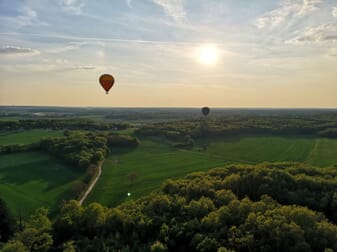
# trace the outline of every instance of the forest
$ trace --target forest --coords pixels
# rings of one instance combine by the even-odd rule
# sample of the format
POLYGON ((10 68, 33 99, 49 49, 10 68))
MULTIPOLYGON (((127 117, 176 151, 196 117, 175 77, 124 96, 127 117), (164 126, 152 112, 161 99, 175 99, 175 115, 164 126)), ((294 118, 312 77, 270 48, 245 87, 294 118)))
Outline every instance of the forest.
POLYGON ((223 116, 206 118, 191 120, 183 120, 150 124, 145 125, 136 130, 136 134, 147 136, 164 136, 173 140, 182 140, 187 136, 191 136, 195 138, 204 137, 230 136, 244 134, 262 134, 285 135, 300 135, 319 136, 333 138, 337 138, 337 129, 336 114, 328 114, 324 115, 304 115, 298 116, 292 115, 276 116, 254 115, 244 115, 236 116, 236 115, 225 117, 223 116))
MULTIPOLYGON (((266 163, 259 165, 234 165, 191 174, 180 180, 167 180, 160 189, 148 196, 136 201, 129 201, 114 208, 107 208, 95 202, 83 207, 73 200, 62 204, 56 217, 50 220, 47 209, 38 209, 29 219, 18 226, 9 221, 1 236, 3 241, 9 239, 1 251, 144 251, 318 251, 337 251, 337 228, 336 224, 337 194, 336 168, 319 169, 294 163, 284 163, 272 164, 266 163)), ((11 216, 2 208, 2 216, 11 216)))
MULTIPOLYGON (((58 209, 39 208, 27 219, 12 213, 4 200, 0 199, 0 220, 1 224, 0 247, 2 252, 19 251, 197 251, 320 251, 324 252, 337 251, 337 166, 315 168, 307 164, 293 162, 249 164, 235 164, 224 166, 207 171, 191 173, 180 179, 169 179, 149 195, 138 199, 130 199, 112 207, 91 201, 83 205, 74 199, 78 199, 97 172, 97 168, 103 161, 108 160, 116 167, 117 158, 108 159, 116 152, 123 150, 127 153, 134 149, 142 149, 140 139, 147 141, 141 153, 156 147, 182 154, 188 150, 196 156, 213 155, 211 150, 202 150, 203 138, 210 142, 212 138, 245 135, 300 136, 312 138, 335 138, 337 130, 337 114, 333 112, 289 114, 281 112, 272 116, 267 113, 244 113, 240 116, 233 114, 226 116, 220 114, 202 118, 193 118, 189 117, 174 121, 167 121, 154 120, 150 123, 138 123, 106 121, 86 119, 71 120, 65 119, 24 119, 8 121, 4 120, 0 121, 1 132, 19 132, 32 129, 55 130, 63 130, 62 137, 47 137, 35 142, 24 144, 0 145, 0 153, 5 155, 18 152, 41 151, 49 154, 84 174, 71 185, 58 209), (121 133, 117 131, 132 128, 128 133, 121 133), (149 141, 152 137, 164 145, 149 141)), ((158 152, 158 162, 169 162, 169 156, 165 159, 159 157, 167 154, 158 152)), ((140 179, 146 178, 145 173, 140 179)), ((106 114, 107 119, 112 114, 106 114)))

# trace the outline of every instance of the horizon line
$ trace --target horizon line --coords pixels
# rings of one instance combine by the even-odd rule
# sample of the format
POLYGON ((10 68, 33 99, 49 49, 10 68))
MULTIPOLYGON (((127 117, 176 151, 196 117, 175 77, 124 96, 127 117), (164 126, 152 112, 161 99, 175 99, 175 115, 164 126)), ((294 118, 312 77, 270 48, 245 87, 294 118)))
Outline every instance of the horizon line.
POLYGON ((41 107, 56 108, 107 108, 114 109, 112 108, 121 109, 149 109, 153 108, 166 109, 197 109, 203 107, 210 107, 214 109, 286 109, 305 109, 303 110, 311 109, 318 110, 322 109, 333 110, 337 110, 337 107, 267 107, 269 106, 264 107, 260 106, 261 107, 227 107, 213 106, 215 107, 205 105, 197 106, 183 106, 179 107, 167 106, 147 106, 143 107, 139 106, 114 106, 116 107, 110 106, 83 106, 77 105, 73 106, 63 105, 0 105, 0 109, 2 107, 33 107, 37 108, 41 107))

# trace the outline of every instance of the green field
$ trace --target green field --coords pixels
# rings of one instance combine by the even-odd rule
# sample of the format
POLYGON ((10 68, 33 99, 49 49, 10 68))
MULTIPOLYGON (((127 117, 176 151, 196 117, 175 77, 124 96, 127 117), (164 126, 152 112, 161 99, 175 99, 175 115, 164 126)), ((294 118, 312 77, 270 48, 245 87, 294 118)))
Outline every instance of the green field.
POLYGON ((24 152, 12 154, 0 155, 0 197, 4 199, 14 213, 18 213, 20 211, 23 213, 29 213, 38 207, 45 206, 53 209, 69 188, 71 183, 80 177, 81 173, 75 171, 61 163, 54 158, 43 152, 24 152))
POLYGON ((207 170, 211 168, 233 163, 249 163, 253 164, 268 161, 274 162, 279 161, 289 161, 302 162, 316 166, 322 167, 337 164, 337 140, 318 138, 287 137, 265 136, 247 136, 243 137, 235 137, 220 139, 209 139, 201 142, 197 142, 195 148, 191 150, 175 149, 163 141, 151 139, 141 139, 141 145, 136 149, 122 152, 115 151, 106 161, 103 167, 103 172, 101 177, 93 191, 89 196, 86 203, 96 201, 106 205, 115 205, 127 199, 127 192, 131 193, 131 198, 135 199, 145 195, 157 188, 165 179, 181 177, 190 172, 196 171, 207 170), (139 173, 137 177, 132 185, 126 176, 131 172, 139 173), (208 144, 207 151, 200 151, 202 145, 208 144))
POLYGON ((26 131, 22 131, 16 132, 18 131, 12 132, 14 131, 8 132, 1 132, 0 135, 0 145, 23 144, 28 144, 30 143, 37 142, 43 138, 48 137, 57 137, 62 136, 63 132, 64 131, 59 131, 39 130, 28 130, 26 131))

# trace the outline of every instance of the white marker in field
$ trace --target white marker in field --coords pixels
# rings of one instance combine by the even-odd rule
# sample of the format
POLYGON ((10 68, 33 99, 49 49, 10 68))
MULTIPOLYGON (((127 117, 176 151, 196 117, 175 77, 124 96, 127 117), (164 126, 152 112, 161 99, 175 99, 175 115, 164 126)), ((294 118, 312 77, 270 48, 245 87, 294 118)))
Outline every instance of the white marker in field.
POLYGON ((131 195, 130 191, 129 193, 128 191, 127 196, 130 197, 131 195))

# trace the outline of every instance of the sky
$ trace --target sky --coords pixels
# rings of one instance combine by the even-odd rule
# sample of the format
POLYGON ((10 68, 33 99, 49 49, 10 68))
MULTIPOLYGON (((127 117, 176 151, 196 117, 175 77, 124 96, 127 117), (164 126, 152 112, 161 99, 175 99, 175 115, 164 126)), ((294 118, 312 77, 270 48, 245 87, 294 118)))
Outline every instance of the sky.
POLYGON ((0 0, 0 105, 82 106, 113 107, 224 107, 337 108, 337 0, 99 0, 0 0), (99 84, 99 76, 105 73, 112 74, 116 81, 108 96, 99 84), (200 58, 200 52, 206 48, 213 48, 216 60, 211 64, 205 64, 200 58))

